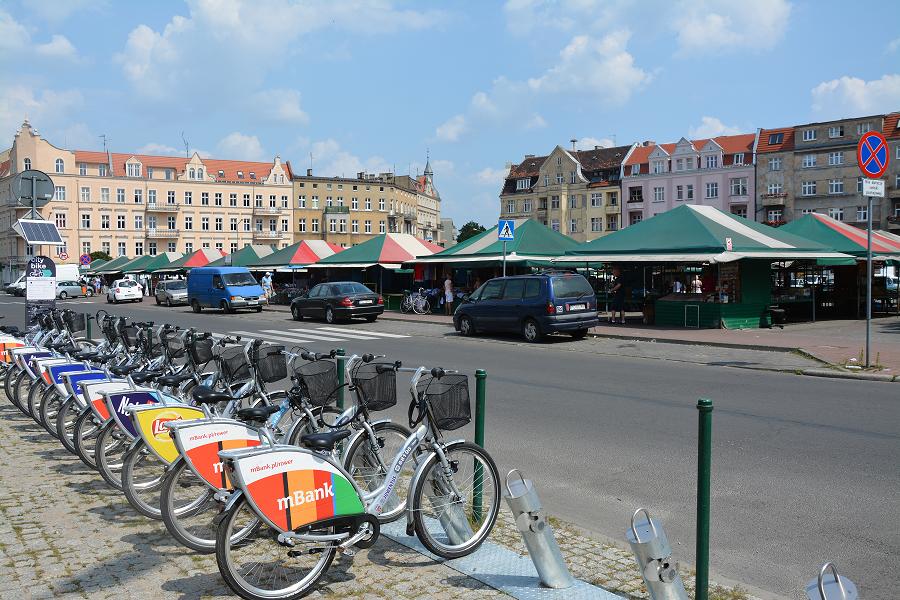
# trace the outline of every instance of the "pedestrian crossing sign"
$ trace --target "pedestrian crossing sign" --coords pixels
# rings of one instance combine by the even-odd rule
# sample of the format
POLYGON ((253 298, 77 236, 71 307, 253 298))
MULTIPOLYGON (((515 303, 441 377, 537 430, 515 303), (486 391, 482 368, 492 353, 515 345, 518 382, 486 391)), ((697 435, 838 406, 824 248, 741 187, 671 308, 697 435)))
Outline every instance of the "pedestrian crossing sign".
POLYGON ((498 227, 498 241, 514 241, 514 234, 515 224, 514 220, 499 220, 498 227))

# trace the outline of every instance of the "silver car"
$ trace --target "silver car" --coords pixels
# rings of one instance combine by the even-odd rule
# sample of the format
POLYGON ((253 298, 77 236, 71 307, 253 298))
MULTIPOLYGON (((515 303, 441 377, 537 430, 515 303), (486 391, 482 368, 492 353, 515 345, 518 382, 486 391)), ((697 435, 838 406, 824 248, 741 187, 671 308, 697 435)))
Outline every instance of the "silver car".
POLYGON ((67 280, 68 281, 58 281, 56 291, 57 298, 61 299, 74 298, 93 295, 93 289, 89 286, 80 284, 80 282, 67 280))
POLYGON ((156 303, 171 306, 178 304, 188 304, 186 280, 169 280, 158 282, 155 291, 156 303))

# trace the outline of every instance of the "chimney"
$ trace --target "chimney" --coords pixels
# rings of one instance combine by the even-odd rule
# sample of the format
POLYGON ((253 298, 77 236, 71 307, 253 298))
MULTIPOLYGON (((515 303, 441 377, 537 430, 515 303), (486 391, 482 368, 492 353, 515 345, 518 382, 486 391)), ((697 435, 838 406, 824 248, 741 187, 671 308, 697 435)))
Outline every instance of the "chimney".
POLYGON ((571 138, 570 141, 572 145, 572 150, 575 151, 576 149, 576 144, 578 140, 575 138, 571 138))
POLYGON ((535 158, 536 155, 532 154, 526 154, 525 157, 526 159, 535 158))
POLYGON ((308 168, 306 172, 307 177, 311 177, 313 169, 312 168, 308 168))
POLYGON ((599 150, 604 148, 604 146, 600 145, 595 145, 594 148, 595 150, 599 150))
POLYGON ((656 143, 656 142, 651 140, 646 140, 642 142, 642 146, 646 147, 657 144, 656 143))

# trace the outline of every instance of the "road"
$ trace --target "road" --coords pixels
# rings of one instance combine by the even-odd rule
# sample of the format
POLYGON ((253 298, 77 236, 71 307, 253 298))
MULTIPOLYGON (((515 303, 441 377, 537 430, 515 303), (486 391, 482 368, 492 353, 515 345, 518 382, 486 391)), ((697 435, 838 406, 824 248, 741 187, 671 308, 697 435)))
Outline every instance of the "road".
MULTIPOLYGON (((643 505, 664 523, 677 559, 691 563, 694 558, 697 398, 708 397, 714 400, 711 565, 714 576, 747 584, 757 593, 802 598, 802 587, 827 559, 858 584, 862 598, 891 598, 895 594, 893 561, 900 549, 900 468, 900 411, 895 384, 825 379, 721 366, 797 359, 755 352, 647 344, 657 358, 639 358, 645 352, 635 344, 605 340, 560 341, 530 346, 511 338, 462 339, 445 326, 391 321, 340 325, 328 331, 324 323, 292 322, 286 313, 223 315, 211 312, 195 315, 185 308, 166 309, 145 303, 116 307, 114 312, 222 333, 239 332, 278 342, 307 340, 305 345, 318 351, 341 346, 354 353, 378 352, 412 364, 438 365, 470 372, 480 367, 489 370, 486 444, 503 472, 516 466, 533 478, 549 513, 621 542, 629 515, 643 505)), ((22 321, 25 309, 18 299, 0 297, 0 313, 9 315, 8 321, 22 321)), ((95 301, 73 301, 73 309, 110 308, 95 301)), ((402 402, 389 415, 403 422, 406 407, 402 402)), ((472 427, 454 433, 471 438, 472 427)))

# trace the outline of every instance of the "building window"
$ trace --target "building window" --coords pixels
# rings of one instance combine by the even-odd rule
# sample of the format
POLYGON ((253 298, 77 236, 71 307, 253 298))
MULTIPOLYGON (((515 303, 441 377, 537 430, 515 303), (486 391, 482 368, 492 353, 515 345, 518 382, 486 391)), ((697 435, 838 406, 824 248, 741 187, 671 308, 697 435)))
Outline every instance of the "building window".
POLYGON ((680 158, 676 160, 675 165, 675 171, 683 171, 684 169, 684 159, 680 158))
POLYGON ((718 155, 707 155, 706 158, 706 168, 711 169, 718 168, 718 155))
POLYGON ((191 242, 186 242, 185 245, 185 253, 189 255, 194 252, 193 251, 193 243, 191 242))
POLYGON ((167 192, 167 204, 170 205, 175 205, 176 201, 176 197, 175 192, 174 190, 170 190, 168 191, 167 192))
POLYGON ((126 227, 126 219, 125 215, 121 214, 117 216, 117 229, 125 229, 126 227))
POLYGON ((596 192, 591 193, 591 207, 597 208, 602 206, 602 193, 596 192))
POLYGON ((574 185, 577 181, 577 172, 575 171, 571 171, 570 174, 570 183, 574 185))
POLYGON ((550 178, 549 174, 545 174, 544 177, 544 186, 549 186, 550 184, 550 178))
POLYGON ((368 234, 372 233, 371 221, 369 220, 365 220, 364 223, 364 233, 368 234))
POLYGON ((116 195, 117 203, 125 203, 125 189, 123 188, 117 188, 116 193, 116 195))
POLYGON ((572 233, 577 233, 577 219, 571 219, 570 221, 569 228, 569 232, 572 233))
POLYGON ((607 231, 614 231, 618 230, 618 215, 607 215, 607 231))
POLYGON ((805 129, 802 133, 802 141, 816 141, 816 131, 813 129, 805 129))
MULTIPOLYGON (((134 218, 134 226, 136 230, 140 230, 143 229, 143 216, 141 215, 135 215, 134 218)), ((187 220, 191 217, 186 217, 187 220)))
POLYGON ((351 197, 351 209, 354 210, 358 210, 359 206, 358 197, 351 197))
POLYGON ((523 202, 523 211, 526 213, 530 213, 532 209, 532 203, 530 199, 525 199, 523 202))
POLYGON ((137 204, 142 204, 143 200, 143 193, 142 195, 143 190, 141 189, 135 189, 133 199, 134 197, 134 203, 137 204))
POLYGON ((861 135, 870 131, 871 131, 872 127, 871 123, 861 123, 857 125, 857 135, 861 135))
POLYGON ((530 185, 530 178, 519 178, 516 183, 516 190, 525 190, 529 189, 530 185))
POLYGON ((192 205, 192 192, 190 191, 185 191, 184 194, 184 204, 187 205, 192 205))
POLYGON ((598 232, 602 231, 602 221, 600 218, 592 217, 591 220, 591 232, 598 232))
POLYGON ((66 213, 55 213, 55 223, 58 228, 66 228, 66 213))
POLYGON ((201 230, 204 231, 209 231, 209 218, 207 217, 201 217, 201 230))
POLYGON ((856 222, 868 222, 868 206, 857 206, 856 211, 856 222))
POLYGON ((844 133, 844 129, 842 125, 837 126, 833 126, 829 127, 828 132, 828 138, 836 138, 843 137, 844 133))
POLYGON ((844 214, 843 208, 828 208, 828 215, 832 218, 843 222, 844 214))
POLYGON ((156 191, 155 189, 151 189, 149 190, 148 191, 148 199, 147 197, 148 204, 155 204, 156 202, 156 191))
POLYGON ((305 218, 301 218, 300 220, 299 218, 298 227, 300 233, 305 232, 307 231, 306 227, 307 227, 305 218))
POLYGON ((386 231, 386 224, 383 220, 379 222, 379 233, 384 234, 386 231))
POLYGON ((101 202, 104 203, 109 203, 110 201, 110 189, 105 187, 101 189, 101 202))
POLYGON ((98 167, 98 171, 99 175, 100 176, 104 177, 108 175, 108 166, 105 164, 101 163, 98 167))
POLYGON ((545 197, 543 198, 539 198, 539 206, 538 210, 546 210, 547 208, 547 198, 545 197))
POLYGON ((732 208, 732 214, 739 217, 747 219, 747 206, 737 206, 732 208))
POLYGON ((736 165, 744 165, 745 155, 744 153, 735 153, 733 159, 733 164, 736 165))
POLYGON ((54 200, 61 201, 66 201, 66 188, 63 186, 55 186, 54 195, 54 200))
POLYGON ((346 219, 342 217, 339 221, 339 232, 342 233, 346 233, 347 229, 346 225, 347 225, 346 219))
POLYGON ((364 203, 365 209, 366 211, 370 211, 372 210, 371 206, 371 199, 367 197, 366 199, 365 197, 365 205, 364 203))
POLYGON ((569 208, 578 208, 577 195, 571 194, 573 195, 569 195, 569 208))
POLYGON ((512 200, 508 200, 507 203, 506 209, 506 213, 510 214, 515 212, 516 201, 512 200))
POLYGON ((801 184, 801 194, 804 196, 811 196, 816 194, 816 181, 803 181, 801 184))
POLYGON ((90 202, 90 187, 80 187, 80 202, 90 202))
POLYGON ((782 158, 780 157, 768 158, 768 167, 770 171, 782 171, 782 158))
POLYGON ((767 220, 771 223, 778 222, 782 220, 783 213, 781 209, 771 209, 767 211, 767 220))
POLYGON ((126 175, 129 177, 141 177, 141 163, 126 163, 126 175))
POLYGON ((31 169, 31 159, 27 157, 23 159, 23 170, 27 170, 26 171, 31 169))
POLYGON ((768 142, 770 145, 779 144, 783 143, 783 133, 774 133, 769 135, 768 142))
POLYGON ((223 220, 221 217, 217 217, 216 219, 215 217, 215 231, 223 231, 223 220))
POLYGON ((135 245, 135 256, 142 256, 144 253, 143 242, 136 242, 135 245))
POLYGON ((631 213, 630 216, 630 225, 635 225, 641 222, 642 220, 642 213, 631 213))
POLYGON ((643 202, 642 191, 642 187, 629 187, 629 202, 643 202))
POLYGON ((686 200, 693 200, 694 198, 694 188, 693 184, 689 184, 687 185, 686 186, 686 200))
POLYGON ((664 189, 663 187, 653 187, 653 202, 662 202, 665 200, 664 189))
POLYGON ((783 193, 783 185, 780 183, 769 183, 767 187, 767 193, 771 195, 775 194, 779 194, 783 193))
POLYGON ((706 199, 713 199, 718 198, 718 182, 710 182, 706 184, 706 199))
POLYGON ((105 241, 101 243, 101 249, 104 253, 109 254, 111 254, 111 243, 107 241, 105 241))
POLYGON ((359 221, 354 219, 351 223, 351 233, 356 234, 360 233, 359 232, 359 221))
POLYGON ((631 174, 632 176, 639 175, 640 173, 640 164, 634 164, 632 165, 631 166, 631 174))
POLYGON ((209 204, 209 193, 207 192, 201 192, 201 205, 204 206, 208 206, 209 204))
POLYGON ((153 241, 152 241, 148 243, 148 254, 151 256, 155 256, 157 253, 157 243, 153 241))
POLYGON ((229 195, 229 206, 232 207, 236 207, 237 205, 237 194, 233 193, 229 195))
POLYGON ((336 233, 337 229, 337 222, 335 219, 331 219, 330 221, 329 219, 329 232, 332 233, 336 233))
POLYGON ((121 256, 126 256, 126 243, 124 242, 118 242, 117 245, 117 252, 118 256, 123 257, 121 256))
POLYGON ((616 192, 609 192, 607 196, 608 205, 611 206, 617 206, 618 204, 618 193, 616 192))
POLYGON ((216 192, 214 198, 214 202, 215 206, 219 207, 223 206, 223 195, 224 194, 216 192))
POLYGON ((177 226, 176 221, 176 216, 172 215, 171 215, 167 217, 167 229, 170 230, 175 230, 177 226))
POLYGON ((87 165, 84 163, 79 163, 79 175, 84 176, 88 175, 87 174, 87 165))
MULTIPOLYGON (((90 254, 91 250, 91 243, 88 241, 84 241, 82 244, 82 254, 90 254)), ((33 251, 30 246, 26 246, 26 254, 33 254, 33 251)))
POLYGON ((192 230, 193 228, 193 217, 187 214, 184 218, 184 226, 185 230, 192 230))
POLYGON ((844 152, 830 152, 828 156, 828 165, 833 166, 842 165, 844 161, 844 152))
POLYGON ((298 195, 298 208, 306 208, 306 199, 304 195, 300 195, 299 197, 298 195))
POLYGON ((560 229, 560 224, 558 219, 553 219, 551 222, 551 227, 553 230, 558 232, 560 229))
POLYGON ((816 166, 816 154, 805 154, 802 158, 802 164, 801 162, 803 168, 811 168, 816 166))
POLYGON ((167 247, 167 251, 170 252, 176 252, 177 250, 177 243, 175 242, 168 242, 167 247))
POLYGON ((652 164, 652 174, 662 174, 665 170, 665 162, 662 160, 654 160, 652 164))
POLYGON ((58 158, 55 162, 55 172, 59 174, 65 173, 64 172, 64 163, 62 159, 58 158))
POLYGON ((559 209, 560 207, 560 197, 557 195, 555 195, 551 197, 551 208, 554 209, 559 209))
POLYGON ((730 178, 730 188, 732 196, 746 196, 748 193, 747 184, 748 180, 745 176, 741 178, 730 178))
POLYGON ((157 227, 157 219, 155 215, 149 215, 147 218, 147 228, 151 230, 155 230, 157 227))
POLYGON ((564 177, 562 173, 558 172, 556 175, 556 184, 560 185, 564 182, 564 177))
POLYGON ((319 231, 319 220, 315 218, 314 217, 311 221, 311 232, 316 233, 320 232, 319 231))
POLYGON ((861 177, 857 177, 857 191, 858 193, 862 193, 863 189, 863 178, 861 177))
POLYGON ((319 207, 319 200, 317 195, 313 195, 311 198, 311 208, 316 209, 320 208, 319 207))
POLYGON ((172 178, 172 170, 170 169, 165 169, 164 174, 166 180, 171 180, 172 178))
POLYGON ((379 201, 379 211, 385 211, 385 206, 386 206, 384 198, 380 198, 379 201))
POLYGON ((844 184, 843 179, 829 179, 829 194, 844 194, 844 184))
POLYGON ((676 200, 679 201, 683 200, 683 185, 677 185, 676 188, 676 200))
POLYGON ((101 229, 109 229, 110 227, 110 216, 108 215, 101 215, 101 229))

